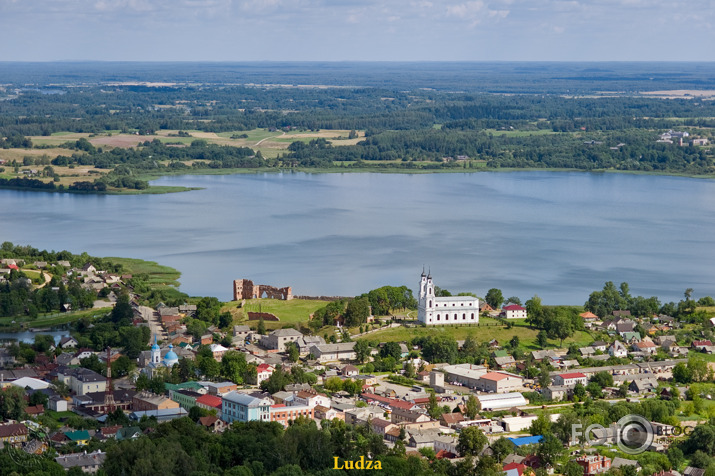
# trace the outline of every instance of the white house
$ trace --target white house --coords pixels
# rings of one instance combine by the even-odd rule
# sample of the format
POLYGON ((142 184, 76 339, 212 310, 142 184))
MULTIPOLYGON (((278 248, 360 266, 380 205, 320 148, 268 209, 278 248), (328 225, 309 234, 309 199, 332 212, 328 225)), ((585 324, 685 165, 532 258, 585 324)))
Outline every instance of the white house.
POLYGON ((256 369, 257 373, 256 384, 260 386, 261 382, 268 379, 273 374, 274 368, 267 364, 263 363, 263 364, 258 365, 256 369))
POLYGON ((608 349, 609 355, 620 358, 626 357, 628 355, 628 351, 626 347, 623 343, 619 341, 615 341, 608 349))
POLYGON ((588 383, 588 379, 586 375, 582 373, 578 372, 568 373, 558 374, 553 377, 554 384, 557 386, 574 386, 578 383, 585 385, 588 383))
POLYGON ((502 308, 502 313, 504 318, 509 319, 527 319, 527 312, 525 308, 516 304, 512 304, 502 308))
POLYGON ((434 287, 431 274, 427 275, 422 271, 418 296, 418 321, 425 325, 470 324, 477 324, 479 321, 479 299, 471 296, 448 296, 450 297, 435 296, 434 287))

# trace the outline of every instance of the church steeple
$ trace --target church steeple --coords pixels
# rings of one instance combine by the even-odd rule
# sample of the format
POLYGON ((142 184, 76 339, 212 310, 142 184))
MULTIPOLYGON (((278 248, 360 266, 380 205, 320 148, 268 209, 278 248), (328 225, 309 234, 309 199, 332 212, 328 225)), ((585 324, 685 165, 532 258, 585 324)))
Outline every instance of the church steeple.
POLYGON ((156 333, 154 336, 155 337, 154 342, 154 343, 151 348, 151 362, 155 364, 159 364, 161 359, 160 354, 160 347, 158 346, 156 333))

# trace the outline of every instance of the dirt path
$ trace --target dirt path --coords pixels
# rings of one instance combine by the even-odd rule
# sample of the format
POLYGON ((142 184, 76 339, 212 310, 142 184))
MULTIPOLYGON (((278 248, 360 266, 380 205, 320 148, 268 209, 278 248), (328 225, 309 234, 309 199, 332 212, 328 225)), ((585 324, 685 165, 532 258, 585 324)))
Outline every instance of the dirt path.
POLYGON ((285 132, 281 132, 283 133, 279 136, 273 136, 267 137, 257 142, 254 146, 255 147, 259 146, 261 143, 269 139, 272 139, 285 136, 286 134, 285 132))

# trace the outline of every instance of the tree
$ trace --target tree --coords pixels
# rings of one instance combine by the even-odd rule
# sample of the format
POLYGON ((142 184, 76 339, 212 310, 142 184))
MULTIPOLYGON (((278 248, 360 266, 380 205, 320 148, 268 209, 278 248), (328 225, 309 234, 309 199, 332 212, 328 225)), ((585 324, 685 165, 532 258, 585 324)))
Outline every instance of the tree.
POLYGON ((196 306, 195 318, 200 320, 215 325, 219 323, 219 320, 221 305, 220 301, 214 297, 204 297, 199 300, 196 306))
POLYGON ((269 393, 273 394, 279 391, 284 390, 287 384, 291 383, 290 375, 286 373, 283 369, 281 365, 278 365, 268 379, 262 381, 260 385, 261 389, 269 393))
POLYGON ((360 297, 348 302, 344 315, 346 327, 354 327, 360 325, 366 322, 370 314, 370 305, 367 297, 360 297))
POLYGON ((502 291, 496 288, 492 288, 488 290, 488 291, 485 297, 487 304, 494 309, 498 309, 501 305, 503 301, 502 291))
POLYGON ((469 420, 473 420, 476 418, 478 411, 478 402, 476 398, 473 394, 470 394, 465 405, 466 409, 465 415, 469 420))
POLYGON ((461 456, 477 456, 488 443, 488 439, 478 427, 473 426, 461 429, 458 442, 457 449, 461 456))
POLYGON ((536 454, 544 465, 549 465, 553 466, 556 461, 563 452, 563 445, 557 437, 550 433, 543 436, 543 440, 538 445, 536 454))
POLYGON ((516 335, 515 334, 509 342, 509 345, 511 349, 515 349, 519 347, 520 343, 519 337, 516 335))
POLYGON ((546 321, 546 330, 549 337, 560 339, 560 347, 563 347, 563 340, 573 335, 574 331, 572 321, 566 316, 558 315, 546 321))
POLYGON ((598 372, 591 377, 589 381, 597 383, 601 388, 610 387, 614 386, 614 381, 613 377, 610 372, 602 371, 598 372))
POLYGON ((11 419, 20 420, 26 406, 24 398, 24 389, 16 386, 10 386, 4 389, 0 389, 0 417, 4 420, 11 419))
POLYGON ((123 377, 129 375, 133 371, 136 366, 135 362, 127 356, 123 355, 114 360, 116 361, 111 364, 113 378, 114 377, 123 377))
POLYGON ((539 384, 542 388, 546 388, 551 384, 550 373, 548 366, 545 362, 542 362, 540 369, 539 380, 539 384))
POLYGON ((257 328, 257 333, 260 335, 265 335, 266 333, 266 328, 265 323, 263 317, 260 317, 257 328))
POLYGON ((686 384, 692 382, 692 373, 688 367, 684 363, 680 362, 674 366, 672 373, 674 381, 678 383, 686 384))
POLYGON ((545 435, 551 433, 551 422, 549 418, 544 414, 540 414, 532 423, 529 432, 533 435, 545 435))
POLYGON ((561 471, 564 476, 583 476, 584 472, 584 468, 580 465, 574 461, 568 461, 563 467, 561 471))
POLYGON ((294 342, 290 342, 286 344, 286 349, 288 354, 288 358, 290 362, 297 362, 299 359, 300 354, 299 351, 297 344, 296 345, 294 342))
POLYGON ((703 359, 695 357, 688 358, 687 366, 693 381, 698 382, 703 382, 707 381, 712 380, 712 371, 708 366, 707 362, 703 359))
POLYGON ((545 348, 548 344, 548 336, 546 332, 542 330, 537 335, 537 343, 541 349, 545 348))
POLYGON ((525 305, 527 313, 527 323, 534 327, 539 328, 543 328, 543 313, 542 302, 540 297, 535 294, 532 298, 526 301, 525 305))
POLYGON ((504 304, 506 305, 510 303, 512 304, 521 305, 522 303, 520 299, 516 296, 512 296, 504 300, 504 304))
POLYGON ((437 401, 436 395, 434 391, 430 391, 428 407, 427 408, 427 412, 433 420, 437 420, 442 414, 442 410, 437 401))
POLYGON ((576 398, 580 401, 582 401, 586 395, 586 389, 584 385, 580 382, 578 382, 574 387, 573 393, 576 398))
POLYGON ((513 452, 514 448, 514 444, 508 440, 504 437, 500 437, 500 438, 493 442, 490 446, 493 452, 494 457, 498 462, 502 462, 504 458, 513 452))
POLYGON ((603 398, 603 394, 601 386, 596 382, 591 382, 586 385, 586 391, 595 399, 599 398, 603 398))
POLYGON ((130 324, 133 317, 133 310, 130 303, 129 296, 127 293, 121 293, 116 302, 110 314, 111 320, 116 323, 125 322, 126 324, 130 324))
POLYGON ((354 351, 356 355, 356 360, 360 363, 364 362, 370 357, 371 348, 369 344, 366 340, 362 339, 355 342, 354 351))
POLYGON ((396 342, 386 342, 382 347, 379 354, 381 358, 385 358, 389 356, 393 357, 397 361, 401 360, 401 350, 400 345, 396 342))

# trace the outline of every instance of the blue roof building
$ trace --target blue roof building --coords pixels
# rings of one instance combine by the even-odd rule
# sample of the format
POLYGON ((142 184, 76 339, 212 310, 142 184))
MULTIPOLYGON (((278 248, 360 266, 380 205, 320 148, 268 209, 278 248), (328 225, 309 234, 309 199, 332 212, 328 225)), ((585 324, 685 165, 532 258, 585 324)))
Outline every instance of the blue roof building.
POLYGON ((538 436, 533 436, 513 438, 508 438, 508 440, 512 442, 515 446, 519 447, 521 446, 540 443, 543 439, 543 435, 536 435, 538 436))

